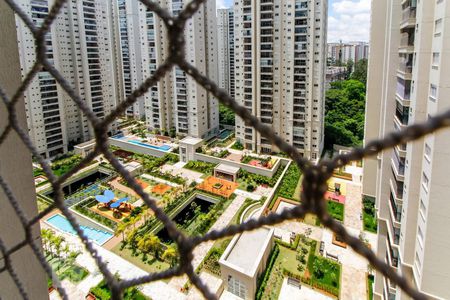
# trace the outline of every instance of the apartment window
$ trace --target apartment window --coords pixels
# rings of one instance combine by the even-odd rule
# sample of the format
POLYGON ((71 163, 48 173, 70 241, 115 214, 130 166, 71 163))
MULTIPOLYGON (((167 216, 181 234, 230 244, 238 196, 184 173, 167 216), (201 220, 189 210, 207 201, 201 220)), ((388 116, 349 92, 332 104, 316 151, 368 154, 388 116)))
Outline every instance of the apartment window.
POLYGON ((436 52, 433 53, 432 63, 432 67, 435 69, 437 69, 439 65, 440 53, 436 52))
POLYGON ((420 206, 419 211, 423 221, 425 222, 426 207, 425 206, 423 199, 420 199, 420 206))
POLYGON ((420 226, 418 228, 418 240, 421 247, 423 247, 423 232, 420 226))
POLYGON ((429 180, 425 173, 423 171, 422 181, 422 185, 425 191, 428 193, 428 188, 429 180))
POLYGON ((431 101, 435 102, 437 98, 437 86, 433 84, 431 84, 430 87, 430 93, 429 97, 431 101))
POLYGON ((434 33, 435 37, 437 37, 441 35, 442 27, 442 19, 439 19, 435 21, 435 28, 434 33))
POLYGON ((427 144, 425 144, 425 148, 424 152, 425 152, 424 156, 427 161, 430 162, 431 160, 431 147, 427 144))

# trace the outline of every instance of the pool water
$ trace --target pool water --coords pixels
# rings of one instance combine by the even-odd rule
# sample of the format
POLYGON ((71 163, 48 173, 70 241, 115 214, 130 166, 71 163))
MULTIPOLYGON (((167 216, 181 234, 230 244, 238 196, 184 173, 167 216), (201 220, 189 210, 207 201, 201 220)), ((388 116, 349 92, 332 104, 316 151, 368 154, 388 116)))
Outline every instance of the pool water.
POLYGON ((167 145, 158 146, 152 145, 145 143, 143 143, 139 141, 133 140, 129 140, 128 142, 142 146, 159 150, 163 151, 167 151, 171 149, 171 147, 167 145))
POLYGON ((231 131, 226 129, 227 130, 223 130, 219 135, 219 139, 224 140, 222 139, 226 139, 229 135, 231 135, 232 132, 231 131))
MULTIPOLYGON (((91 240, 100 245, 102 245, 114 235, 110 233, 90 227, 80 225, 81 229, 90 241, 91 240)), ((70 234, 77 235, 76 231, 74 229, 68 220, 60 214, 57 214, 47 219, 47 222, 56 228, 60 230, 70 234)))

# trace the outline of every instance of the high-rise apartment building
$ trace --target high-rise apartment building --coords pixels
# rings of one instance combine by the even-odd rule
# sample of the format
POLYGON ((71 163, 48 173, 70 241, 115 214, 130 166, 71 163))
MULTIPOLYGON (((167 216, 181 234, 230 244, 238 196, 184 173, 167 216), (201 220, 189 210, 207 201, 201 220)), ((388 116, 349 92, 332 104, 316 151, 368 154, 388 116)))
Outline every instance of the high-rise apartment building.
MULTIPOLYGON (((155 129, 162 132, 206 138, 219 132, 219 123, 218 101, 177 66, 169 72, 128 110, 127 114, 136 118, 144 118, 149 129, 155 129)), ((167 37, 167 31, 163 21, 145 7, 142 3, 133 0, 113 0, 113 6, 115 25, 115 52, 118 59, 117 75, 120 83, 119 101, 123 100, 147 78, 151 76, 158 66, 162 64, 169 54, 169 41, 167 37)), ((186 60, 212 80, 216 81, 218 76, 216 12, 214 0, 206 1, 192 18, 188 20, 185 28, 186 48, 186 60)), ((188 2, 183 0, 159 1, 161 6, 169 10, 173 15, 177 15, 188 2)))
POLYGON ((327 47, 328 57, 332 63, 336 63, 341 62, 339 63, 346 64, 350 59, 355 63, 362 59, 368 59, 369 53, 369 44, 366 42, 354 42, 344 43, 328 43, 327 47))
MULTIPOLYGON (((448 199, 450 184, 448 173, 450 166, 450 133, 448 129, 428 135, 420 140, 396 147, 364 161, 363 194, 374 198, 378 214, 378 256, 407 278, 412 285, 432 299, 450 299, 450 291, 448 284, 450 277, 450 261, 448 257, 450 242, 448 236, 450 203, 448 199)), ((372 1, 371 52, 369 60, 367 95, 365 140, 369 141, 383 136, 392 131, 399 130, 410 124, 427 121, 429 117, 449 109, 450 103, 450 8, 450 0, 417 1, 413 0, 389 0, 385 1, 372 1)), ((375 299, 410 299, 400 288, 378 273, 375 279, 375 299)))
MULTIPOLYGON (((293 144, 305 157, 315 160, 319 158, 323 147, 324 92, 325 88, 327 13, 327 0, 302 0, 290 1, 268 0, 244 0, 235 2, 234 10, 235 16, 235 58, 236 99, 264 123, 273 128, 275 132, 289 143, 293 144)), ((264 153, 279 151, 250 126, 246 126, 239 117, 236 121, 236 137, 246 148, 264 153)))
MULTIPOLYGON (((114 60, 112 53, 110 29, 110 5, 109 1, 93 0, 76 1, 72 0, 65 4, 46 37, 47 59, 60 71, 62 75, 92 110, 96 116, 101 118, 108 114, 116 104, 115 80, 112 76, 114 60)), ((91 139, 94 133, 85 116, 80 112, 75 103, 49 73, 44 68, 35 77, 29 87, 25 92, 25 97, 27 120, 30 136, 39 152, 46 157, 51 157, 66 152, 74 144, 91 139)), ((34 37, 21 20, 17 17, 17 27, 21 64, 23 77, 30 70, 35 62, 35 50, 34 37)), ((40 26, 46 17, 54 1, 48 0, 19 1, 22 8, 32 20, 36 26, 40 26)))
POLYGON ((218 9, 217 12, 218 48, 218 83, 220 87, 227 90, 229 94, 233 97, 235 96, 235 74, 234 65, 235 61, 234 50, 234 15, 233 8, 226 9, 218 9))

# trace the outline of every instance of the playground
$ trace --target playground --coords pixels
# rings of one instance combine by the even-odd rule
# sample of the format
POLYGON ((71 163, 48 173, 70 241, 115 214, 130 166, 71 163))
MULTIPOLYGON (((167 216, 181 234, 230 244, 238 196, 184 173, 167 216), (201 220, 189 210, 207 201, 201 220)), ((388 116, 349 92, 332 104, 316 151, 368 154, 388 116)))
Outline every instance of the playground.
POLYGON ((206 178, 203 182, 199 184, 196 188, 207 192, 227 198, 229 198, 240 184, 233 182, 223 179, 222 179, 212 176, 206 178))

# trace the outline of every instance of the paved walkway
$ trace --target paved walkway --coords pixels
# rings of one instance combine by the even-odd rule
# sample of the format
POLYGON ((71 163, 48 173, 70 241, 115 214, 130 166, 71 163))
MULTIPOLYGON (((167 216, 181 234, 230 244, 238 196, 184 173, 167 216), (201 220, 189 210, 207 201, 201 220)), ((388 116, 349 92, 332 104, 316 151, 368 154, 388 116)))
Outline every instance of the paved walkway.
POLYGON ((307 231, 311 231, 311 234, 308 236, 311 238, 318 241, 322 240, 323 229, 319 227, 309 225, 293 220, 295 221, 287 221, 280 224, 277 224, 273 226, 277 228, 289 232, 294 232, 298 234, 303 234, 305 235, 307 231))
POLYGON ((247 198, 249 198, 253 200, 259 200, 263 197, 262 196, 254 193, 252 193, 238 189, 237 188, 234 192, 236 195, 241 196, 247 198))
MULTIPOLYGON (((287 283, 287 278, 285 278, 282 285, 278 300, 290 300, 294 299, 299 300, 332 300, 332 298, 303 285, 302 284, 300 288, 287 283)), ((341 299, 347 299, 346 297, 341 299)), ((364 297, 359 299, 365 299, 364 297)))
POLYGON ((347 186, 347 196, 344 213, 344 226, 360 230, 363 228, 363 223, 361 219, 362 211, 362 198, 361 194, 362 192, 362 188, 360 184, 348 183, 347 186))
POLYGON ((170 186, 175 187, 181 187, 182 185, 176 183, 160 178, 159 178, 145 173, 141 175, 142 177, 150 180, 155 181, 159 183, 163 183, 170 186))
MULTIPOLYGON (((224 212, 218 219, 214 224, 209 231, 216 230, 220 230, 227 226, 240 208, 245 200, 245 197, 237 196, 224 212)), ((208 241, 197 246, 193 252, 193 256, 192 264, 194 269, 196 269, 204 258, 215 242, 216 241, 208 241)), ((171 278, 169 285, 173 287, 177 290, 179 290, 183 287, 187 280, 187 276, 180 276, 182 277, 171 278)))
POLYGON ((341 282, 341 288, 340 299, 351 300, 355 300, 366 299, 367 295, 366 294, 366 271, 356 269, 351 267, 347 265, 342 265, 341 282))
POLYGON ((167 164, 166 164, 161 167, 161 171, 165 173, 165 172, 169 172, 173 175, 176 176, 178 175, 182 177, 187 180, 189 184, 194 181, 198 183, 200 183, 204 180, 201 178, 203 175, 202 173, 183 168, 183 166, 187 163, 179 162, 173 165, 167 164))

